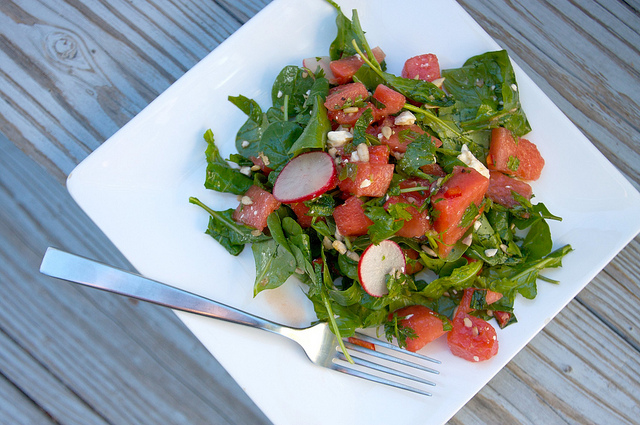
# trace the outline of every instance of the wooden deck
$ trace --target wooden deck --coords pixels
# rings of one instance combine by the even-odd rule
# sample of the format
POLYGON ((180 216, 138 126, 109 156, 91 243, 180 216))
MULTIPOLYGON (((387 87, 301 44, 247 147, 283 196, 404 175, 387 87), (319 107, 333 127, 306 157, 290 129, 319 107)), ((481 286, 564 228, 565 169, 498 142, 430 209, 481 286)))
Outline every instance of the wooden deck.
MULTIPOLYGON (((1 0, 0 9, 0 424, 261 424, 270 422, 171 311, 67 284, 52 285, 37 270, 45 248, 53 245, 123 267, 131 267, 74 203, 64 188, 65 177, 75 166, 158 95, 269 2, 265 0, 135 0, 1 0)), ((451 420, 451 424, 640 424, 640 238, 636 237, 528 346, 451 420)), ((640 3, 636 0, 459 0, 460 4, 498 41, 607 158, 636 186, 640 189, 640 3)))

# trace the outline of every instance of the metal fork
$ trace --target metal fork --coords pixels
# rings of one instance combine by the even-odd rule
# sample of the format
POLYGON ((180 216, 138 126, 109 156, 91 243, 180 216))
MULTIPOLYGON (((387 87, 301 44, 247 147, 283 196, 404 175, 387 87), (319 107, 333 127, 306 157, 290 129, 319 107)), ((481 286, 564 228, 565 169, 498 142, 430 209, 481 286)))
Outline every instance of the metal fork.
MULTIPOLYGON (((290 338, 301 346, 311 361, 317 365, 379 383, 428 396, 432 394, 420 387, 427 385, 435 387, 435 383, 415 374, 424 372, 438 374, 438 371, 415 362, 355 344, 345 340, 344 344, 356 368, 351 364, 339 347, 339 342, 325 321, 306 328, 294 328, 282 325, 200 296, 111 266, 53 248, 48 248, 45 254, 39 271, 46 275, 167 307, 265 330, 290 338), (412 381, 421 385, 403 383, 403 381, 412 381), (390 367, 392 363, 398 364, 403 371, 396 366, 390 367), (370 373, 363 370, 377 371, 382 373, 370 373), (365 355, 362 357, 352 354, 354 352, 365 355)), ((419 360, 436 363, 440 361, 419 354, 406 351, 386 342, 358 333, 356 338, 386 349, 401 352, 405 355, 412 356, 419 360)))

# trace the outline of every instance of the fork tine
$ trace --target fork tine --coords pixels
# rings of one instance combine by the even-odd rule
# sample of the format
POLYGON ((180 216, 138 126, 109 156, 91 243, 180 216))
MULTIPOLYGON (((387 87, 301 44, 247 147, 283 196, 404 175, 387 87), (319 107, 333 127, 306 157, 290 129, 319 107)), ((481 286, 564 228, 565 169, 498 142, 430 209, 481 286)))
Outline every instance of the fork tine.
POLYGON ((402 349, 397 346, 387 342, 356 332, 354 336, 358 339, 382 347, 395 351, 404 353, 405 354, 423 360, 438 364, 441 364, 441 361, 421 354, 402 349))
MULTIPOLYGON (((336 371, 378 383, 394 387, 400 389, 405 390, 427 396, 432 396, 432 394, 424 390, 410 386, 394 381, 390 380, 371 374, 347 367, 345 366, 334 363, 329 367, 336 371)), ((338 351, 337 355, 340 359, 346 361, 345 355, 338 351)), ((356 359, 360 360, 362 359, 352 357, 356 362, 356 359)))
MULTIPOLYGON (((402 378, 414 381, 419 383, 428 385, 433 386, 437 386, 434 382, 424 379, 420 377, 391 368, 356 356, 350 355, 351 358, 355 364, 362 366, 381 372, 396 376, 402 378)), ((341 360, 347 361, 343 353, 339 352, 338 351, 337 356, 341 360)))
POLYGON ((393 356, 383 353, 345 341, 345 346, 350 350, 356 351, 362 353, 385 360, 406 366, 418 369, 424 371, 435 374, 439 374, 440 372, 434 369, 426 367, 422 365, 393 356))

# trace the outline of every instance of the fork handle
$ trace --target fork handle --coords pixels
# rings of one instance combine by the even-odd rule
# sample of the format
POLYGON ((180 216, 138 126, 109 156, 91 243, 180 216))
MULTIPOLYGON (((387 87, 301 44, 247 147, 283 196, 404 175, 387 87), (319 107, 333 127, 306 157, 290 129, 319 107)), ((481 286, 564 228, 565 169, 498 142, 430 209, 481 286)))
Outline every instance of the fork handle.
POLYGON ((281 334, 282 325, 189 292, 90 259, 49 247, 44 255, 40 268, 40 272, 46 275, 90 287, 175 309, 261 329, 281 334))

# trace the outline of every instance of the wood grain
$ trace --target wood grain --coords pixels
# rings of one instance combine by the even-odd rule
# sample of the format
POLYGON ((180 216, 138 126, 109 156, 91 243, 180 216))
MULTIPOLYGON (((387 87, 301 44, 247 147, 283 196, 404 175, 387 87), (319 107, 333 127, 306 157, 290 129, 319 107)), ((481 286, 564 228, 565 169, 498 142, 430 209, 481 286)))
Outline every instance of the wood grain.
MULTIPOLYGON (((126 261, 72 201, 63 186, 67 175, 77 164, 270 1, 264 0, 112 0, 3 0, 0 7, 0 283, 0 423, 37 424, 196 424, 255 424, 270 423, 171 311, 44 278, 36 271, 44 250, 50 244, 130 269, 126 261)), ((640 424, 640 327, 640 238, 636 237, 554 320, 449 422, 453 424, 499 423, 530 424, 640 424)), ((616 165, 636 188, 640 188, 640 6, 637 1, 595 0, 462 0, 458 1, 503 47, 608 159, 616 165)))

